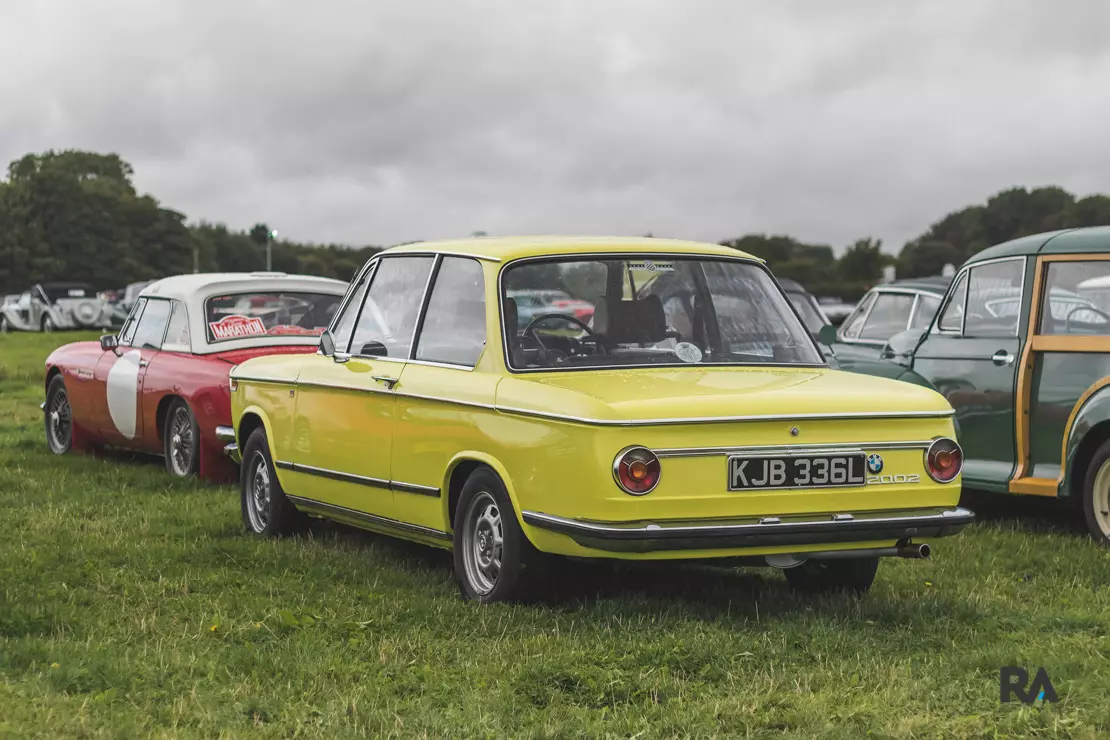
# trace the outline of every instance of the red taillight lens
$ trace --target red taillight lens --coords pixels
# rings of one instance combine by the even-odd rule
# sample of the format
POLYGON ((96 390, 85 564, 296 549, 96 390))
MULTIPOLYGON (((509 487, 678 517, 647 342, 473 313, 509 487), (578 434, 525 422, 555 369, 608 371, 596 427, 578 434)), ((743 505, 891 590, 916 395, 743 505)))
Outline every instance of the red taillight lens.
POLYGON ((614 477, 619 486, 629 494, 642 495, 650 492, 658 483, 661 475, 660 462, 653 452, 645 448, 639 447, 631 447, 623 450, 618 454, 614 462, 614 477))
POLYGON ((942 483, 949 483, 958 476, 962 468, 963 461, 961 448, 955 441, 949 438, 938 438, 931 444, 926 453, 925 460, 926 471, 934 481, 942 483))

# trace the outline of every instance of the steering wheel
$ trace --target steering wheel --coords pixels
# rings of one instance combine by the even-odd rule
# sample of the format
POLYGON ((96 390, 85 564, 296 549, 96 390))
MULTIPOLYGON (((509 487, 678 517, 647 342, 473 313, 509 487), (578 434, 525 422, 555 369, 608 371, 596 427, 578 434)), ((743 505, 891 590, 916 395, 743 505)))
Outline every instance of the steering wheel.
POLYGON ((1070 324, 1072 316, 1078 312, 1083 311, 1087 311, 1092 312, 1102 317, 1108 322, 1110 322, 1110 315, 1093 306, 1078 305, 1071 309, 1065 317, 1064 330, 1064 334, 1070 334, 1070 324))
POLYGON ((539 338, 535 331, 535 326, 545 321, 558 319, 576 324, 589 336, 582 341, 587 339, 594 342, 600 347, 601 343, 594 331, 584 322, 576 317, 564 314, 550 313, 546 313, 535 317, 530 320, 522 332, 522 336, 527 336, 534 340, 544 352, 549 350, 539 338))

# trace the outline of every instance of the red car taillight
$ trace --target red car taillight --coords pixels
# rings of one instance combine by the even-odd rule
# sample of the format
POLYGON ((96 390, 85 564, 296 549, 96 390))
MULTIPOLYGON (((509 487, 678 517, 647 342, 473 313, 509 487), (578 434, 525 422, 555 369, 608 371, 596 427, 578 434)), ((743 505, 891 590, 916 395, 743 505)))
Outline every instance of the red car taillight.
POLYGON ((654 489, 658 483, 661 476, 660 462, 653 452, 643 447, 630 447, 620 451, 614 461, 614 477, 618 485, 626 492, 633 495, 645 495, 654 489))
POLYGON ((926 471, 933 480, 940 483, 948 483, 955 479, 961 471, 963 461, 961 448, 955 441, 949 438, 938 438, 933 441, 926 452, 925 459, 926 471))

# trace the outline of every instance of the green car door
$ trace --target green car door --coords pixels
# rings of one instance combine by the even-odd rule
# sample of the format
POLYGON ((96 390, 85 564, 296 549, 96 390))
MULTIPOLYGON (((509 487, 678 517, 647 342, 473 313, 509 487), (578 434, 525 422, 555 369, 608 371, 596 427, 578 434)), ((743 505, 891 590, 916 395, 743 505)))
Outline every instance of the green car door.
POLYGON ((948 399, 955 410, 958 438, 964 453, 964 481, 970 487, 991 491, 1006 492, 1015 467, 1015 393, 1017 372, 1022 350, 1021 313, 1026 266, 1025 257, 1014 257, 975 264, 961 272, 953 283, 937 319, 918 347, 913 360, 913 370, 925 378, 948 399))

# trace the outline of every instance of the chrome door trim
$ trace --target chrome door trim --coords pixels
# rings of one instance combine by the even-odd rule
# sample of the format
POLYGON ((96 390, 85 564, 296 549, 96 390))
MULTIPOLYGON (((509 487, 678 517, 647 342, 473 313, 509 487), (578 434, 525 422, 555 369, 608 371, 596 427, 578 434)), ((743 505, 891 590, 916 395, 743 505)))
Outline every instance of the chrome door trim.
POLYGON ((849 412, 830 414, 778 414, 714 417, 698 417, 631 420, 621 419, 614 420, 596 419, 497 405, 496 410, 508 414, 601 426, 644 426, 744 422, 818 420, 889 419, 928 418, 947 418, 953 416, 954 410, 890 412, 849 412))
POLYGON ((430 496, 439 498, 441 492, 439 488, 393 480, 389 480, 365 476, 324 468, 286 461, 275 461, 275 467, 280 469, 329 479, 372 487, 430 496))
POLYGON ((431 528, 399 521, 320 501, 290 494, 286 494, 287 498, 296 505, 326 513, 346 517, 372 525, 410 534, 414 534, 447 542, 451 541, 450 535, 445 532, 431 528))
MULTIPOLYGON (((724 447, 661 448, 652 450, 657 457, 694 457, 760 455, 795 455, 821 453, 829 453, 834 454, 846 451, 847 448, 840 448, 833 444, 823 443, 811 443, 813 444, 724 447)), ((933 440, 924 440, 852 443, 851 451, 919 449, 927 449, 933 440)))

